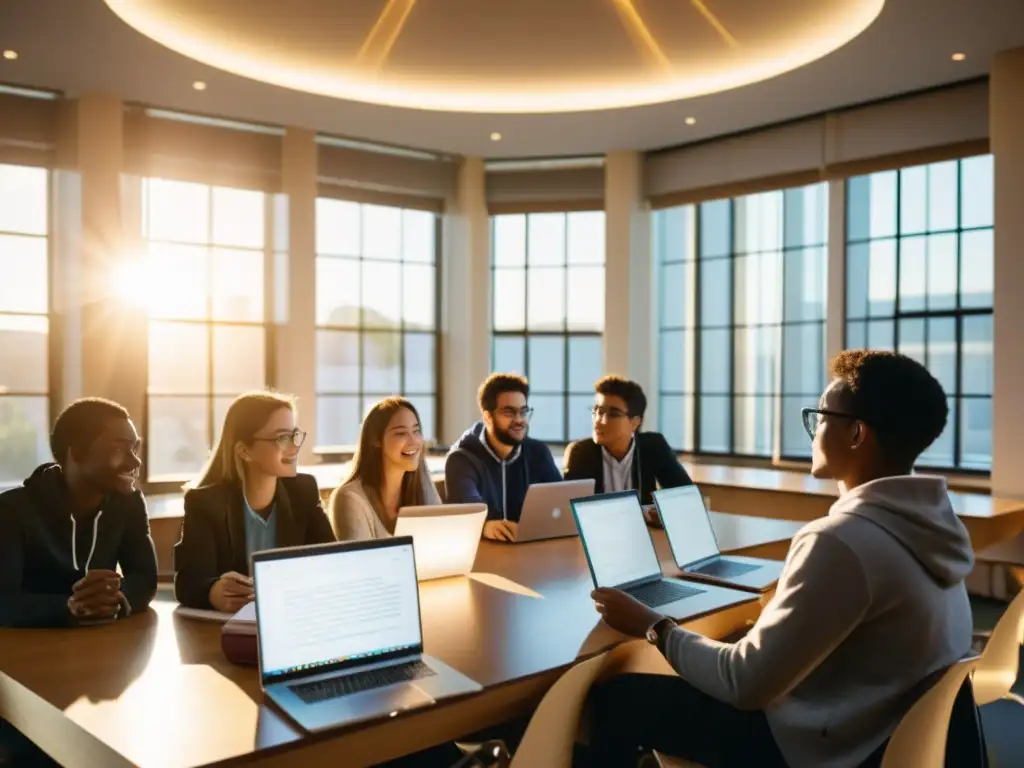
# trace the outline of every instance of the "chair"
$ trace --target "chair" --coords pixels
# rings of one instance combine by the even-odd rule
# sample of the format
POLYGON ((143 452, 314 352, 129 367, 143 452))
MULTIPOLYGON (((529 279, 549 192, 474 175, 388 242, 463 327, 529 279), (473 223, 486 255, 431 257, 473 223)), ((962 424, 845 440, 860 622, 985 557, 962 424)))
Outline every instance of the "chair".
POLYGON ((1011 692, 1011 688, 1017 678, 1019 669, 1020 647, 1024 639, 1024 591, 1020 591, 1008 606, 991 633, 981 653, 973 675, 974 694, 976 702, 980 706, 1002 699, 1008 699, 1024 704, 1024 697, 1011 692))
MULTIPOLYGON (((882 760, 881 768, 945 768, 949 726, 954 704, 969 674, 976 669, 978 658, 974 657, 958 662, 950 667, 934 685, 919 699, 903 718, 890 739, 882 760)), ((698 764, 654 753, 659 768, 702 768, 698 764)))

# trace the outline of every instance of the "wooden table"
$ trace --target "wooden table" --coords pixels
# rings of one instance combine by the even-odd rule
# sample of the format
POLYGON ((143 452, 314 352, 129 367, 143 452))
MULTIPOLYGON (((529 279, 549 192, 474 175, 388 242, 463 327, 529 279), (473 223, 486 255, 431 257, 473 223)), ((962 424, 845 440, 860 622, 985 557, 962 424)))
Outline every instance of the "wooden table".
MULTIPOLYGON (((446 579, 420 585, 425 649, 484 685, 484 692, 384 721, 305 737, 263 702, 255 669, 235 666, 225 661, 219 643, 220 625, 176 616, 165 591, 151 611, 107 627, 73 630, 0 630, 0 714, 67 768, 118 768, 122 766, 181 768, 211 765, 370 765, 459 737, 529 713, 558 676, 575 661, 623 641, 623 637, 601 622, 589 597, 592 585, 578 538, 512 546, 483 542, 472 578, 446 579)), ((755 619, 761 607, 755 595, 750 600, 683 624, 710 637, 722 638, 755 619)), ((780 534, 754 521, 720 521, 716 528, 731 529, 735 538, 745 531, 754 550, 780 534)), ((661 558, 670 560, 662 531, 654 535, 661 558)))

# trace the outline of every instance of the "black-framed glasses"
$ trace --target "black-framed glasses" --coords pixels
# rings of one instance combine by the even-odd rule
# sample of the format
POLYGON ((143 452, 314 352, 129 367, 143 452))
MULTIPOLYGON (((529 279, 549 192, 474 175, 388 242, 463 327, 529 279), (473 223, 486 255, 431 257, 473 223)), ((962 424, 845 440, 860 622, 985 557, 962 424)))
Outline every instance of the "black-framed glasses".
POLYGON ((804 429, 812 440, 815 436, 819 422, 819 416, 829 416, 848 419, 864 421, 859 417, 852 414, 837 411, 808 407, 804 407, 801 412, 804 429))
POLYGON ((526 421, 530 420, 534 412, 532 407, 527 406, 519 409, 515 409, 510 407, 501 408, 496 412, 505 418, 512 419, 518 418, 526 421))
POLYGON ((629 415, 618 408, 611 408, 603 406, 594 405, 590 408, 590 412, 594 420, 598 420, 604 418, 608 421, 626 417, 629 415))
POLYGON ((306 432, 297 429, 290 433, 281 434, 271 438, 263 438, 257 437, 252 439, 257 442, 267 442, 276 444, 279 449, 286 449, 289 445, 293 445, 297 448, 301 448, 306 437, 306 432))

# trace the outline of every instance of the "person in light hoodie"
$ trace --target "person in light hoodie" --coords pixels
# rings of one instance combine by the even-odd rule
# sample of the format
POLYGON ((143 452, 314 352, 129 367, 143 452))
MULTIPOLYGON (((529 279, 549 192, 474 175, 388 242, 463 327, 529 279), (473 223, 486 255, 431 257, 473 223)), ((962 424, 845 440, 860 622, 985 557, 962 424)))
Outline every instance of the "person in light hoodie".
POLYGON ((698 762, 707 768, 730 766, 842 768, 879 765, 889 737, 912 705, 949 666, 970 652, 972 616, 964 581, 974 562, 966 526, 954 514, 943 477, 912 474, 916 459, 943 433, 948 417, 947 399, 938 381, 920 363, 896 353, 848 349, 830 363, 832 379, 816 407, 803 410, 804 425, 813 442, 812 475, 837 480, 840 494, 827 516, 809 523, 794 538, 775 594, 747 635, 736 643, 722 643, 675 626, 672 621, 616 590, 596 589, 594 599, 606 622, 627 635, 645 636, 660 649, 679 676, 623 675, 595 688, 592 694, 595 765, 634 765, 640 746, 698 762))

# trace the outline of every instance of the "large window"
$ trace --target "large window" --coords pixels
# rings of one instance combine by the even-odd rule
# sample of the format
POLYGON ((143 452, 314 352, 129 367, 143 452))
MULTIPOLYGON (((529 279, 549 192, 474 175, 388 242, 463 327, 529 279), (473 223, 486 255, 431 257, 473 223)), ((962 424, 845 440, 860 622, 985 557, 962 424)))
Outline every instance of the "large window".
POLYGON ((50 419, 48 395, 49 385, 49 362, 48 198, 48 171, 41 169, 0 164, 0 271, 4 276, 0 284, 0 349, 4 350, 0 363, 0 487, 18 484, 39 464, 49 457, 48 438, 50 419))
POLYGON ((993 296, 993 158, 988 155, 851 178, 847 184, 847 225, 846 346, 894 349, 923 362, 940 382, 948 395, 950 412, 946 431, 918 462, 924 466, 988 471, 991 467, 993 296))
POLYGON ((151 286, 147 292, 149 322, 147 463, 149 480, 188 477, 199 470, 220 430, 227 407, 243 391, 262 388, 267 384, 265 296, 264 292, 266 196, 262 192, 148 178, 142 182, 143 235, 147 245, 145 275, 151 286))
POLYGON ((670 444, 679 450, 716 454, 798 457, 809 456, 810 447, 800 421, 800 407, 815 403, 825 383, 825 307, 826 295, 827 187, 823 183, 658 211, 654 218, 654 245, 659 262, 660 348, 660 427, 670 444))
POLYGON ((493 311, 492 368, 497 371, 521 373, 529 378, 534 414, 530 436, 552 442, 568 442, 588 435, 591 429, 589 409, 593 395, 593 384, 601 376, 605 291, 605 213, 599 212, 537 213, 526 215, 499 215, 492 218, 492 303, 493 311))
POLYGON ((429 212, 319 198, 316 207, 317 433, 320 447, 356 445, 363 416, 378 399, 400 393, 413 402, 419 412, 425 437, 435 437, 437 391, 437 271, 435 254, 438 234, 438 216, 429 212))

